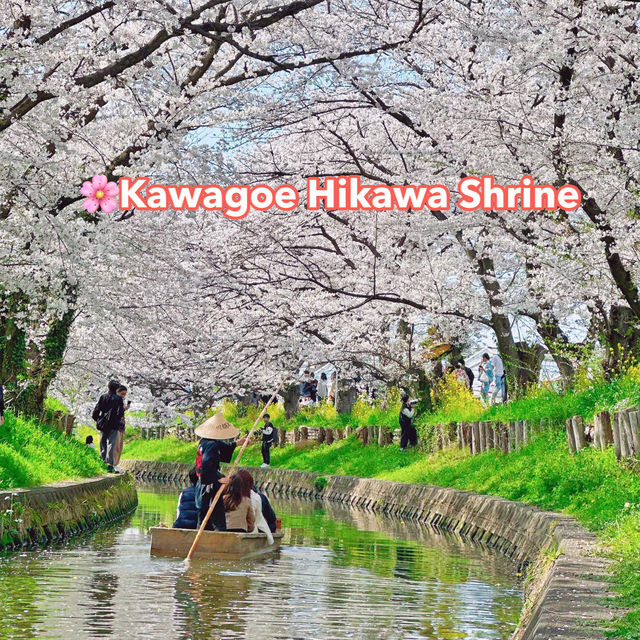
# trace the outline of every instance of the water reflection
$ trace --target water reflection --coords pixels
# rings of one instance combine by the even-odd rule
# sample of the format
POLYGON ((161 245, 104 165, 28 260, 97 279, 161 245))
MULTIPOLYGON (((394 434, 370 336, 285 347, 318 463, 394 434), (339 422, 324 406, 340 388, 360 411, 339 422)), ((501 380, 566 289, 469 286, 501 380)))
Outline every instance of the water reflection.
POLYGON ((177 491, 140 491, 140 507, 127 523, 62 547, 0 559, 0 638, 161 638, 187 640, 284 639, 335 640, 402 639, 507 638, 516 624, 521 606, 521 591, 514 565, 497 553, 413 524, 387 519, 366 512, 345 510, 336 505, 296 501, 274 501, 286 533, 280 552, 249 563, 196 562, 187 570, 180 560, 150 557, 147 529, 161 521, 170 522, 174 517, 177 491))

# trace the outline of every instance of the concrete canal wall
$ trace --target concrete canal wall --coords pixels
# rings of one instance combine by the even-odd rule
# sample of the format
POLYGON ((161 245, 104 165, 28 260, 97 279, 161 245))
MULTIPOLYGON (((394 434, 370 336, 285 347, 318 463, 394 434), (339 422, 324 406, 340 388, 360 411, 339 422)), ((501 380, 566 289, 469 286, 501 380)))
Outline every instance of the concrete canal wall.
MULTIPOLYGON (((531 579, 527 581, 526 600, 521 623, 513 638, 519 640, 592 640, 605 638, 601 628, 602 621, 612 618, 612 611, 603 604, 603 600, 612 596, 608 587, 609 562, 601 556, 595 537, 579 525, 573 518, 500 498, 433 486, 408 484, 344 476, 320 476, 316 474, 276 468, 250 468, 257 485, 272 495, 319 498, 426 524, 493 547, 520 563, 528 565, 531 579)), ((188 484, 187 475, 190 465, 136 461, 122 461, 121 466, 140 479, 188 484)))
POLYGON ((17 549, 34 544, 44 544, 48 542, 62 540, 74 535, 114 521, 133 511, 137 505, 137 496, 132 476, 128 474, 103 476, 79 481, 66 481, 29 489, 18 489, 11 491, 0 491, 0 548, 17 549))

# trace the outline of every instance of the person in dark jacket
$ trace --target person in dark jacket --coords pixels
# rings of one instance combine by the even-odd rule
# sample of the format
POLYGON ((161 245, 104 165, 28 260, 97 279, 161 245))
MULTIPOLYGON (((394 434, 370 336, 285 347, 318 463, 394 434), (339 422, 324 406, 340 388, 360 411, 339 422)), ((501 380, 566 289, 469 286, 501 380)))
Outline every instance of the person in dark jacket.
POLYGON ((196 529, 198 526, 198 520, 199 512, 196 503, 196 487, 198 479, 196 468, 194 466, 189 473, 189 479, 192 485, 182 491, 179 497, 177 512, 177 518, 173 525, 173 528, 190 529, 196 529))
POLYGON ((97 429, 101 432, 100 447, 100 453, 101 457, 106 464, 109 472, 114 472, 114 455, 118 434, 118 429, 124 417, 124 408, 123 399, 116 393, 121 384, 115 380, 111 380, 108 384, 108 392, 100 397, 92 413, 92 418, 96 423, 97 429))
POLYGON ((402 405, 399 417, 401 431, 400 450, 406 450, 407 446, 416 446, 417 442, 417 432, 413 422, 415 415, 415 410, 414 405, 416 401, 411 401, 408 395, 406 393, 402 398, 402 405))
POLYGON ((270 415, 266 412, 263 417, 264 421, 264 424, 261 430, 262 440, 262 444, 261 451, 263 459, 262 467, 268 467, 270 464, 270 448, 274 445, 276 434, 274 426, 270 421, 270 415))
POLYGON ((463 368, 466 373, 470 383, 470 387, 469 385, 470 390, 473 390, 473 385, 475 377, 475 376, 471 368, 467 367, 464 359, 460 359, 458 362, 462 368, 463 368))
MULTIPOLYGON (((235 441, 240 432, 220 414, 216 414, 197 428, 194 432, 201 438, 196 457, 196 468, 198 479, 196 490, 196 505, 199 511, 198 526, 202 524, 212 502, 222 484, 226 484, 227 480, 220 471, 220 464, 230 462, 237 444, 243 445, 245 438, 235 441)), ((226 531, 226 516, 223 500, 219 499, 206 526, 207 530, 226 531)))

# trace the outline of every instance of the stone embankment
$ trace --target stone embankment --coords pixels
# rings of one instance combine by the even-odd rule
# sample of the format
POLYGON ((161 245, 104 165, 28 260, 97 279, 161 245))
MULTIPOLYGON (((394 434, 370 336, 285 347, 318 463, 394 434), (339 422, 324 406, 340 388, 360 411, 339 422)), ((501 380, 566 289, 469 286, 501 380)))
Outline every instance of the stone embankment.
MULTIPOLYGON (((495 548, 519 563, 528 566, 531 579, 527 581, 527 597, 520 626, 513 638, 519 640, 592 640, 604 638, 602 623, 612 617, 612 611, 603 604, 611 595, 608 585, 609 563, 602 555, 594 536, 579 525, 573 518, 497 497, 479 495, 470 492, 425 485, 418 485, 343 476, 320 476, 316 474, 276 468, 251 468, 257 485, 272 495, 302 497, 328 500, 427 524, 495 548)), ((191 465, 127 460, 120 464, 138 479, 188 484, 187 474, 191 465)))
POLYGON ((103 476, 79 481, 66 481, 29 489, 18 489, 10 491, 0 491, 0 548, 17 549, 32 545, 39 545, 66 539, 74 535, 116 521, 137 507, 137 494, 132 477, 128 474, 103 476))

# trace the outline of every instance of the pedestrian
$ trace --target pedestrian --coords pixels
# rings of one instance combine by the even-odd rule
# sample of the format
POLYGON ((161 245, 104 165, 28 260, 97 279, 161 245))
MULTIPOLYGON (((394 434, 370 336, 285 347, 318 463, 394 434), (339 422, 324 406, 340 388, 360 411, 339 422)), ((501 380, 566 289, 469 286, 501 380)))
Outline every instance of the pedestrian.
POLYGON ((196 529, 198 525, 198 510, 196 506, 196 487, 198 478, 196 469, 195 467, 190 470, 188 475, 191 485, 182 491, 179 497, 176 518, 172 528, 191 529, 196 529))
POLYGON ((310 395, 310 374, 309 370, 305 370, 303 374, 303 378, 300 384, 300 396, 305 397, 310 395))
POLYGON ((337 375, 336 371, 332 372, 330 377, 329 394, 329 399, 332 404, 335 404, 337 396, 337 375))
POLYGON ((472 391, 475 378, 475 376, 471 368, 467 367, 464 359, 460 359, 458 362, 462 368, 463 368, 466 373, 469 380, 469 387, 472 391))
POLYGON ((456 365, 454 372, 459 383, 464 386, 468 389, 470 389, 470 381, 466 372, 462 365, 458 362, 456 365))
POLYGON ((323 372, 320 377, 317 387, 317 395, 319 403, 323 402, 327 399, 329 390, 328 389, 327 375, 323 372))
POLYGON ((482 399, 486 402, 488 402, 489 392, 490 386, 493 379, 493 370, 490 361, 485 361, 483 355, 483 362, 478 366, 479 381, 481 386, 480 390, 482 399))
POLYGON ((483 356, 483 361, 485 357, 489 358, 492 367, 495 385, 492 395, 492 401, 495 403, 497 395, 501 397, 502 402, 506 402, 506 376, 503 362, 499 354, 497 353, 490 358, 486 352, 483 356))
MULTIPOLYGON (((220 414, 216 414, 195 429, 195 433, 201 438, 196 455, 196 467, 198 478, 196 493, 196 504, 199 511, 198 526, 202 524, 211 504, 221 485, 227 484, 227 480, 220 471, 220 464, 230 462, 236 446, 244 444, 246 436, 236 441, 240 433, 238 429, 229 422, 220 414)), ((207 524, 206 529, 226 531, 226 517, 223 501, 220 499, 214 508, 212 515, 207 524)))
POLYGON ((108 384, 108 392, 102 395, 99 399, 92 413, 92 417, 96 424, 96 428, 101 432, 100 447, 100 456, 107 466, 107 471, 114 474, 114 455, 117 438, 117 433, 124 415, 124 406, 122 398, 116 393, 121 384, 115 380, 111 380, 108 384))
POLYGON ((270 415, 266 412, 263 417, 264 423, 260 431, 262 438, 262 445, 261 449, 263 460, 262 467, 270 467, 270 449, 275 443, 276 433, 277 433, 273 425, 270 421, 270 415))
MULTIPOLYGON (((118 467, 122 454, 125 434, 126 428, 125 415, 124 412, 118 428, 117 438, 114 453, 114 459, 113 463, 114 467, 118 467)), ((125 400, 127 393, 127 387, 123 385, 118 387, 117 393, 123 400, 125 411, 129 409, 131 405, 131 401, 125 402, 125 400)))
POLYGON ((94 450, 96 449, 93 437, 92 435, 87 435, 85 439, 85 442, 86 446, 94 450))
POLYGON ((316 405, 317 397, 317 388, 318 382, 316 378, 314 373, 310 373, 310 389, 309 393, 312 403, 316 405))
POLYGON ((405 394, 402 397, 402 405, 399 417, 401 432, 400 449, 404 451, 409 446, 416 446, 417 442, 417 432, 413 423, 415 416, 415 408, 414 406, 417 400, 410 400, 409 395, 405 394))

